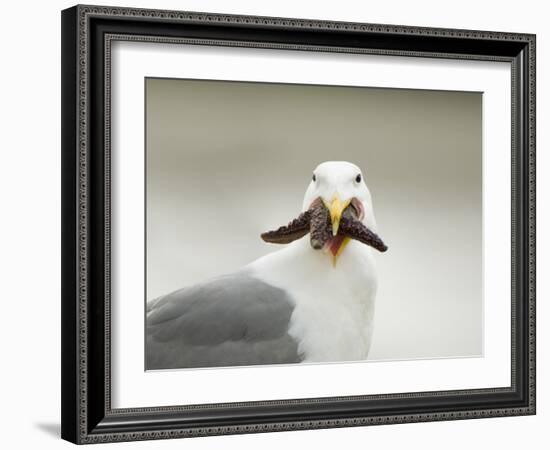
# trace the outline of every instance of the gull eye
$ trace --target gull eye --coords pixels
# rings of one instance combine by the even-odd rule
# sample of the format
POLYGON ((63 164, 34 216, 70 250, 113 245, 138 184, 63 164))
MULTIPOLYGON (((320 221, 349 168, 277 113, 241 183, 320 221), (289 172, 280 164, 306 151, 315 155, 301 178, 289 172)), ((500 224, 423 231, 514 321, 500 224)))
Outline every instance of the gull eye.
POLYGON ((355 179, 356 182, 359 183, 360 183, 362 179, 361 174, 358 174, 355 179))
POLYGON ((314 173, 312 176, 312 181, 315 182, 316 182, 316 176, 314 173))

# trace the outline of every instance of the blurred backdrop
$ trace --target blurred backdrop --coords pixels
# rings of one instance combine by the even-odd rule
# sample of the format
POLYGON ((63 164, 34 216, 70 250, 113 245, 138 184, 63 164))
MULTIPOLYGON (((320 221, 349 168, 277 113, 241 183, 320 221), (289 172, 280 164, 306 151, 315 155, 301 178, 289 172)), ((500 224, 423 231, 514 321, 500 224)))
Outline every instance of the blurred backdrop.
POLYGON ((473 356, 482 355, 482 93, 188 80, 146 79, 146 192, 147 300, 216 275, 230 272, 269 252, 277 251, 277 246, 262 242, 259 233, 288 222, 300 212, 303 195, 316 165, 327 160, 347 160, 361 167, 373 198, 379 233, 390 248, 386 254, 378 254, 379 282, 373 340, 369 360, 473 356))

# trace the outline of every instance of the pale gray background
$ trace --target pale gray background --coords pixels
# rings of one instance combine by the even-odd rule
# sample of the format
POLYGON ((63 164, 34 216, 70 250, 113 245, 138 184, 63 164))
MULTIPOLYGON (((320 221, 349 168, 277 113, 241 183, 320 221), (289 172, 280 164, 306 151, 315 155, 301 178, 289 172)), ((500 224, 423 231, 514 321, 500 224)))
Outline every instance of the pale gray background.
POLYGON ((258 257, 279 249, 260 240, 259 233, 285 223, 298 214, 313 168, 324 160, 347 160, 361 166, 373 197, 379 232, 389 247, 388 253, 378 255, 379 281, 373 342, 369 359, 401 359, 481 355, 482 351, 482 232, 481 139, 482 95, 478 93, 184 80, 146 79, 147 254, 147 299, 236 269, 258 257))

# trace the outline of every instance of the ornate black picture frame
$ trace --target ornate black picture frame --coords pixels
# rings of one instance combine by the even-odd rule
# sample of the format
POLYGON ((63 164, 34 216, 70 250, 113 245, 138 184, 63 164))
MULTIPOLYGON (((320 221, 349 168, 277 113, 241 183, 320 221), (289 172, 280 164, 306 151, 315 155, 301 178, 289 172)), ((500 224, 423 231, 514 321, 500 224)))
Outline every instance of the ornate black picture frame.
POLYGON ((535 414, 535 35, 524 34, 244 16, 90 6, 76 6, 62 12, 62 438, 80 444, 89 443, 352 426, 535 414), (326 52, 338 52, 511 62, 512 71, 512 193, 512 295, 511 386, 486 389, 320 398, 203 405, 117 409, 111 408, 110 299, 110 45, 115 40, 135 40, 149 42, 251 47, 326 52))

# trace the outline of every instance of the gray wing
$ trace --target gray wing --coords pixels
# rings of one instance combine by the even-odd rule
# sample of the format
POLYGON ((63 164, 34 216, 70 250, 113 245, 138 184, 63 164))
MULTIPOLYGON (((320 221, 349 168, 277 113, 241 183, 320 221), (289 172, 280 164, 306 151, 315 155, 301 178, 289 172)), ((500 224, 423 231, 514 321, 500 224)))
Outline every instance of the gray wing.
POLYGON ((283 290, 272 286, 243 273, 237 273, 173 292, 150 302, 147 307, 146 334, 146 369, 158 369, 292 363, 300 362, 303 358, 298 354, 297 343, 288 333, 290 318, 294 306, 288 294, 283 290))

